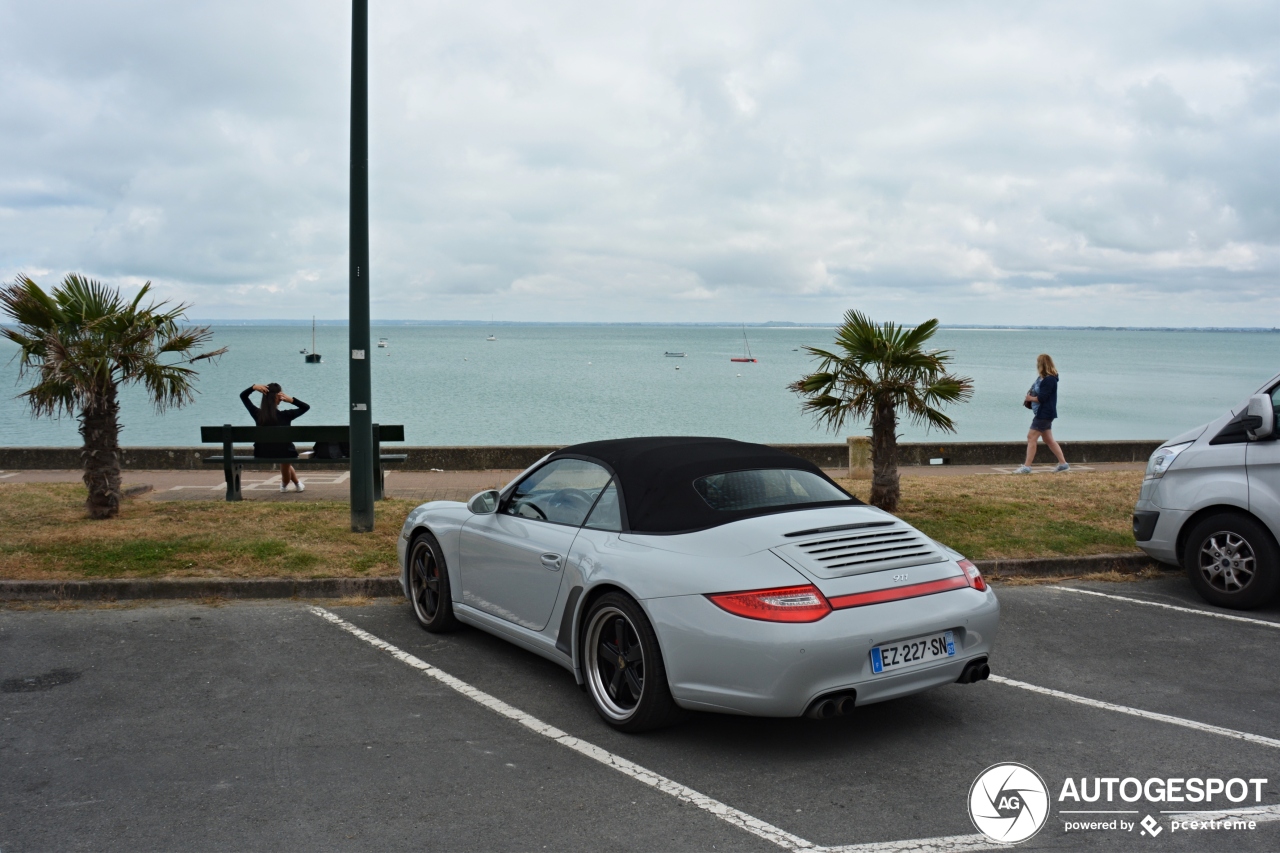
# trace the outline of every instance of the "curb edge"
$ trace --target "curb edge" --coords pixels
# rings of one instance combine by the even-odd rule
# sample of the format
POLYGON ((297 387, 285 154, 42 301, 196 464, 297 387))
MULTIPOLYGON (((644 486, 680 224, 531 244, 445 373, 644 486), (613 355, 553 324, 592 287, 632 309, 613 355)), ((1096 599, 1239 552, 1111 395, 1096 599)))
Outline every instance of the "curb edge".
MULTIPOLYGON (((221 598, 232 599, 267 599, 369 597, 398 597, 403 595, 398 576, 368 578, 268 579, 206 579, 196 578, 53 581, 0 580, 0 601, 71 600, 144 600, 221 598)), ((1160 565, 1145 554, 1111 554, 1080 557, 977 560, 973 561, 984 575, 997 579, 1016 577, 1063 577, 1085 573, 1112 571, 1131 574, 1160 565)))

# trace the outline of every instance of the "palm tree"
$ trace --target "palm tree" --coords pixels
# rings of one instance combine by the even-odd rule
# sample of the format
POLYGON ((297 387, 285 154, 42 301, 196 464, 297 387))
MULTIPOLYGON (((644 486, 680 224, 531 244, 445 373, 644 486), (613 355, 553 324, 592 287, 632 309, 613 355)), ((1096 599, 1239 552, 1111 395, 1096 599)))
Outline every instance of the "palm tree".
POLYGON ((49 294, 24 275, 0 290, 0 308, 17 326, 0 328, 0 334, 19 345, 20 376, 35 375, 37 382, 20 396, 28 400, 33 416, 75 415, 80 422, 84 482, 88 490, 87 511, 92 518, 103 519, 118 516, 121 493, 119 450, 118 390, 123 385, 141 383, 158 413, 193 401, 196 371, 187 365, 223 354, 227 348, 201 353, 195 351, 213 338, 210 328, 181 325, 188 305, 166 308, 165 302, 140 305, 150 290, 149 281, 130 302, 122 297, 119 290, 72 273, 49 294))
POLYGON ((972 378, 949 374, 950 352, 923 348, 939 327, 936 318, 909 329, 889 322, 878 325, 857 310, 847 311, 836 335, 836 352, 805 346, 806 351, 822 360, 817 371, 791 384, 789 389, 807 398, 802 409, 817 416, 819 423, 839 431, 848 418, 870 420, 873 470, 870 503, 891 513, 896 510, 900 495, 898 467, 897 426, 900 412, 913 423, 954 433, 954 422, 938 408, 941 404, 967 401, 973 394, 972 378))

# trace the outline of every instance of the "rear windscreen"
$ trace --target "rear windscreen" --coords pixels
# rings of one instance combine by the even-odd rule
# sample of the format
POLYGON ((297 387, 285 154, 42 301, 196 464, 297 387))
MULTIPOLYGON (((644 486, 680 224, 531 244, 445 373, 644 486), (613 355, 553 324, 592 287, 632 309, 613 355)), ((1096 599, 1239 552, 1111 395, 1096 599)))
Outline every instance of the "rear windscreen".
POLYGON ((722 473, 698 478, 693 483, 695 490, 712 509, 724 511, 737 511, 802 504, 846 501, 853 503, 854 499, 823 478, 809 471, 784 469, 762 469, 722 473))

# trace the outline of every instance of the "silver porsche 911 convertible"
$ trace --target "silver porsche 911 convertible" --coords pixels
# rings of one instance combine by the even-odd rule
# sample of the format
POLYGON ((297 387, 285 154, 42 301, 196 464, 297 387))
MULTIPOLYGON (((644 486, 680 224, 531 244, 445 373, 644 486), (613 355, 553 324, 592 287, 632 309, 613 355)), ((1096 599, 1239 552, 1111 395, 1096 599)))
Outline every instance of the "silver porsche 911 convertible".
POLYGON ((575 674, 605 722, 625 732, 664 726, 686 709, 751 715, 833 717, 855 708, 950 683, 983 680, 1000 617, 996 598, 973 563, 893 516, 860 503, 809 462, 774 448, 724 439, 665 437, 586 442, 549 454, 500 491, 484 491, 467 502, 425 502, 408 514, 398 544, 402 585, 420 625, 437 633, 467 622, 556 662, 575 674))

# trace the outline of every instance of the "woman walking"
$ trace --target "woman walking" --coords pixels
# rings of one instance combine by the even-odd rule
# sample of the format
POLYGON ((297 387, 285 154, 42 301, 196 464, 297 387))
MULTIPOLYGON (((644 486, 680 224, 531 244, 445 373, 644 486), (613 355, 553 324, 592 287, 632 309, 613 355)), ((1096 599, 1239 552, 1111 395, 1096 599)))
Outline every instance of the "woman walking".
MULTIPOLYGON (((284 393, 280 385, 274 382, 267 385, 255 384, 244 390, 239 397, 258 426, 286 426, 310 409, 308 404, 284 393), (260 407, 253 405, 249 398, 255 390, 262 394, 260 407), (288 402, 298 408, 285 411, 279 409, 279 402, 288 402)), ((299 455, 293 443, 254 443, 254 457, 274 458, 291 457, 295 458, 299 455)), ((286 492, 291 481, 298 492, 304 491, 304 487, 298 479, 294 467, 288 463, 281 463, 281 493, 286 492)))
POLYGON ((1059 377, 1052 358, 1047 354, 1040 354, 1037 358, 1037 377, 1023 403, 1033 410, 1033 418, 1027 440, 1026 462, 1013 473, 1020 474, 1030 474, 1033 460, 1036 453, 1038 439, 1042 437, 1046 445, 1058 460, 1055 473, 1068 471, 1069 467, 1062 450, 1052 434, 1052 422, 1057 416, 1056 402, 1059 377))

